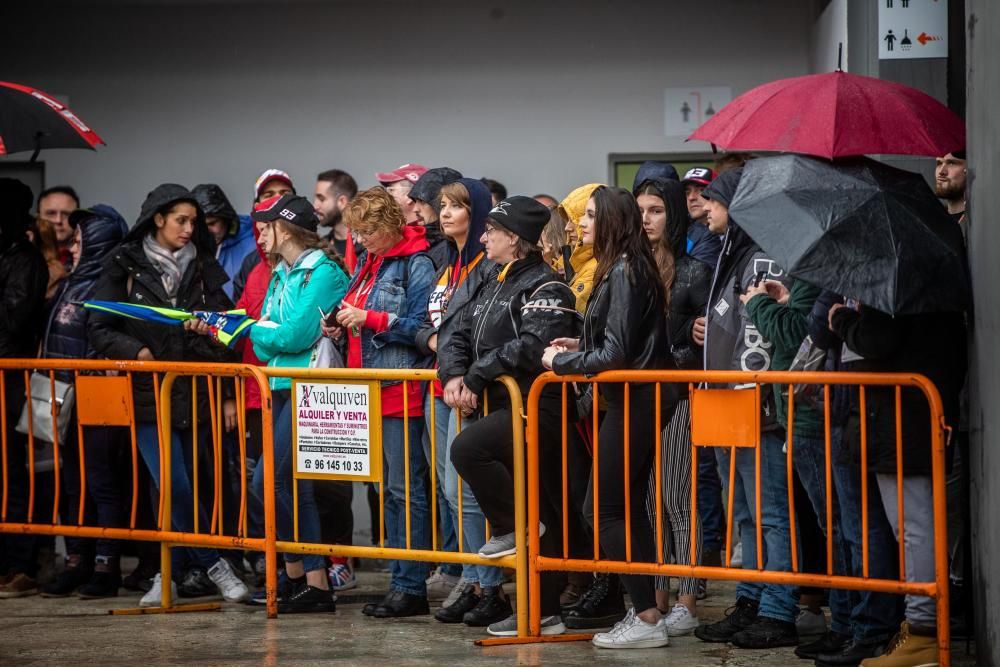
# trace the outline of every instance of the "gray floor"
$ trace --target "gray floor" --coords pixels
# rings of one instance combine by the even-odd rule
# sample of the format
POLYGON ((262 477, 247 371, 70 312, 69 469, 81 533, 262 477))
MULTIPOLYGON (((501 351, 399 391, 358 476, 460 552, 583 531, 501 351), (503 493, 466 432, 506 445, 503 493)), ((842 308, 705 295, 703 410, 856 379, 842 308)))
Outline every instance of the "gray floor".
MULTIPOLYGON (((149 665, 191 663, 218 665, 259 664, 266 665, 323 663, 361 665, 480 665, 500 663, 526 665, 633 664, 638 661, 667 661, 677 667, 693 666, 810 665, 795 658, 791 649, 763 652, 741 651, 724 644, 705 644, 692 637, 676 638, 668 648, 636 651, 609 651, 596 649, 588 642, 485 648, 475 647, 472 642, 484 633, 462 625, 441 625, 428 617, 394 620, 374 620, 361 615, 361 600, 384 590, 386 574, 362 573, 362 586, 344 595, 335 616, 299 615, 268 621, 262 613, 244 605, 225 605, 221 612, 136 616, 108 616, 108 609, 137 605, 138 594, 128 594, 113 600, 83 602, 74 598, 46 599, 35 597, 0 601, 0 665, 60 664, 138 664, 149 665)), ((711 595, 702 607, 702 620, 719 619, 732 598, 732 584, 711 584, 711 595)), ((975 660, 962 656, 963 643, 956 652, 954 664, 973 665, 975 660)))

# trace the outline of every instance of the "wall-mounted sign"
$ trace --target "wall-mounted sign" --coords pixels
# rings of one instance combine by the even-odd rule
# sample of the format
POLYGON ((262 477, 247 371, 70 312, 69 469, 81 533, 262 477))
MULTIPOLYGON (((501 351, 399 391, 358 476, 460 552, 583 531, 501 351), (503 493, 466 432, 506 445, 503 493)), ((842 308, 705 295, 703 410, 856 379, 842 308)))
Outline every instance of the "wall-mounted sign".
POLYGON ((878 37, 879 41, 879 59, 948 58, 948 0, 874 0, 879 5, 878 37))
POLYGON ((732 100, 732 88, 725 86, 690 86, 665 88, 665 135, 686 138, 720 109, 732 100))

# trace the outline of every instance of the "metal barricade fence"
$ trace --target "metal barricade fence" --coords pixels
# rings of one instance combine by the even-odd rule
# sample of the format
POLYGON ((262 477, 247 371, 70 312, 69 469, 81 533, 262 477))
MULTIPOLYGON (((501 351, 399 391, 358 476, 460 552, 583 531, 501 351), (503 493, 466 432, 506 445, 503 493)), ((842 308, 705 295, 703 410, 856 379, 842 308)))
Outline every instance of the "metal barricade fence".
MULTIPOLYGON (((428 520, 431 526, 429 548, 414 548, 411 520, 411 483, 410 448, 424 446, 410 437, 410 420, 419 419, 422 427, 427 417, 434 424, 435 401, 430 402, 431 415, 411 417, 409 390, 414 383, 427 384, 425 391, 433 391, 436 371, 427 369, 306 369, 260 368, 271 379, 282 378, 291 380, 292 421, 293 538, 289 540, 277 540, 276 551, 298 554, 465 564, 511 568, 516 571, 517 600, 524 600, 527 595, 527 548, 523 400, 516 382, 506 375, 498 379, 509 395, 513 441, 513 476, 515 484, 515 529, 517 551, 515 555, 489 559, 463 549, 464 515, 462 509, 462 479, 458 480, 457 551, 444 551, 439 543, 437 514, 449 510, 438 506, 438 479, 435 462, 438 448, 447 445, 438 441, 435 427, 428 428, 429 460, 428 520), (298 486, 302 479, 314 480, 366 481, 377 484, 379 490, 380 518, 378 544, 371 546, 307 543, 299 541, 298 486), (386 545, 386 472, 379 431, 368 426, 377 420, 381 424, 380 388, 383 381, 399 383, 402 389, 403 453, 405 544, 386 545), (336 436, 340 442, 330 441, 329 436, 336 436)), ((527 605, 517 604, 518 635, 527 635, 527 605)), ((489 540, 489 528, 486 524, 484 533, 489 540)))
POLYGON ((948 566, 945 481, 945 422, 941 398, 935 386, 925 377, 913 374, 794 372, 678 371, 611 371, 591 377, 542 374, 533 385, 528 400, 527 484, 528 508, 529 636, 489 641, 494 644, 583 639, 591 635, 541 637, 540 574, 544 571, 573 571, 655 575, 805 586, 923 596, 935 599, 940 665, 949 666, 948 566), (619 385, 627 407, 631 392, 652 383, 655 388, 655 413, 647 416, 654 426, 655 528, 656 560, 643 562, 632 559, 632 498, 629 465, 630 428, 628 408, 624 411, 624 446, 625 560, 602 559, 600 534, 599 423, 598 386, 619 385), (570 558, 568 521, 563 521, 562 557, 544 556, 539 553, 540 486, 539 451, 543 447, 561 447, 562 513, 568 514, 568 484, 589 482, 567 479, 568 388, 573 384, 593 387, 593 403, 587 424, 593 431, 592 501, 593 559, 570 558), (904 457, 902 396, 904 390, 921 392, 929 407, 935 576, 932 582, 907 581, 905 574, 903 472, 904 457), (825 477, 825 517, 819 517, 827 535, 825 573, 803 573, 798 552, 793 491, 795 444, 796 385, 822 386, 823 470, 825 477), (831 387, 846 385, 856 387, 859 402, 862 577, 834 571, 831 408, 831 387), (877 557, 898 559, 899 579, 870 577, 869 520, 869 462, 868 445, 871 438, 866 404, 873 390, 894 391, 896 469, 898 554, 873 554, 877 557), (691 407, 691 534, 689 563, 668 563, 663 556, 663 516, 661 464, 661 438, 669 416, 661 413, 661 399, 669 383, 687 391, 691 407), (764 550, 761 515, 761 424, 762 390, 787 389, 788 430, 784 446, 791 559, 790 571, 765 570, 761 565, 764 550), (697 452, 699 447, 727 448, 729 459, 724 567, 703 566, 697 563, 697 452), (733 512, 737 451, 743 447, 754 450, 756 568, 728 568, 733 544, 733 512), (562 423, 561 443, 540 442, 539 403, 544 389, 550 385, 561 386, 562 423), (699 388, 719 385, 740 386, 736 389, 699 388))
MULTIPOLYGON (((27 535, 63 535, 68 537, 160 541, 162 581, 171 582, 171 546, 251 549, 265 553, 267 565, 267 613, 276 616, 276 568, 271 398, 267 380, 257 367, 240 364, 78 360, 0 359, 0 424, 3 485, 0 532, 27 535), (131 498, 126 526, 98 526, 85 522, 87 500, 87 428, 116 427, 127 429, 130 443, 131 498), (140 426, 133 394, 135 380, 148 375, 153 393, 158 454, 154 457, 159 473, 155 528, 137 528, 142 458, 137 431, 140 426), (174 530, 172 475, 185 461, 173 461, 173 390, 176 382, 191 381, 191 530, 174 530), (248 530, 247 450, 245 420, 245 393, 247 379, 260 385, 262 405, 263 524, 256 536, 248 530), (54 494, 50 522, 34 521, 36 496, 35 461, 39 443, 35 431, 36 413, 50 416, 54 494), (235 401, 237 427, 235 431, 240 465, 237 522, 223 520, 234 513, 224 503, 224 484, 233 482, 223 474, 223 400, 235 401), (74 516, 60 516, 61 475, 70 473, 79 476, 79 506, 74 516), (211 516, 201 519, 200 498, 205 482, 198 477, 206 449, 210 454, 211 516), (60 439, 59 416, 67 402, 74 402, 65 439, 77 441, 71 452, 60 439), (12 475, 25 485, 27 497, 21 508, 23 489, 12 489, 12 475), (199 395, 204 390, 209 414, 199 415, 199 395), (18 415, 26 427, 15 430, 10 422, 18 415), (63 458, 72 462, 72 471, 63 471, 63 458), (64 383, 72 386, 72 398, 68 398, 64 383), (209 442, 198 442, 202 429, 209 442), (9 512, 16 503, 18 517, 9 512)), ((118 611, 113 613, 151 613, 218 609, 218 603, 175 605, 169 584, 162 587, 161 607, 118 611)))

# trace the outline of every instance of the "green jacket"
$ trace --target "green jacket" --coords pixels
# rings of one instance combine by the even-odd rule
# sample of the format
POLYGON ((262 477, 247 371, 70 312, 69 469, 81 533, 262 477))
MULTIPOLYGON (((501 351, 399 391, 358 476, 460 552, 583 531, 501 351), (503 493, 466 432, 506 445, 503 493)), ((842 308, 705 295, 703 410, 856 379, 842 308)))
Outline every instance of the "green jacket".
MULTIPOLYGON (((761 335, 773 344, 773 352, 771 370, 788 370, 807 333, 807 318, 821 290, 800 280, 793 280, 787 305, 781 305, 767 295, 757 295, 746 304, 747 315, 757 328, 761 335)), ((822 438, 824 434, 822 417, 818 411, 809 407, 802 401, 797 401, 795 407, 794 434, 814 438, 822 438)), ((787 427, 787 385, 775 388, 777 413, 778 420, 787 427)))
MULTIPOLYGON (((309 368, 313 350, 321 335, 319 309, 328 314, 344 299, 348 284, 348 276, 328 258, 322 250, 315 249, 304 252, 291 268, 283 262, 273 270, 262 310, 262 319, 251 328, 250 336, 256 355, 270 367, 309 368)), ((271 378, 272 390, 290 389, 291 381, 287 378, 271 378)))

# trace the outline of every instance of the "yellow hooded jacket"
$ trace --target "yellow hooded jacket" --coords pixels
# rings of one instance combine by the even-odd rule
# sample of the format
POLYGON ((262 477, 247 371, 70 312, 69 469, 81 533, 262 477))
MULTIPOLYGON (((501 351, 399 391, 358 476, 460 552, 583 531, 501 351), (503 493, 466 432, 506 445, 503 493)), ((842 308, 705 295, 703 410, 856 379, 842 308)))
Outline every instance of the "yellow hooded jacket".
POLYGON ((597 265, 597 261, 593 254, 593 245, 582 245, 579 241, 581 237, 580 226, 580 221, 584 214, 586 205, 594 190, 603 185, 598 183, 592 183, 577 188, 567 195, 559 206, 559 212, 565 220, 571 221, 575 229, 578 242, 570 257, 570 263, 575 275, 569 285, 576 298, 576 308, 580 313, 584 312, 593 288, 593 280, 597 265))

